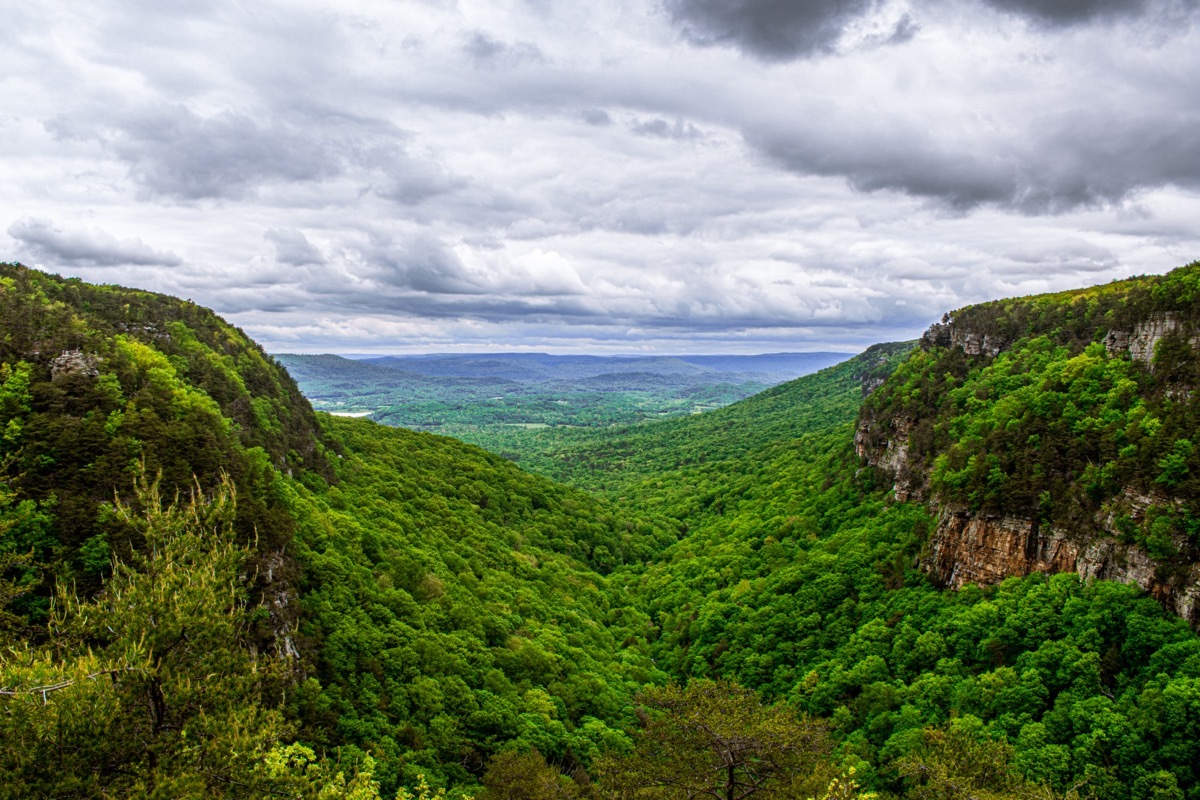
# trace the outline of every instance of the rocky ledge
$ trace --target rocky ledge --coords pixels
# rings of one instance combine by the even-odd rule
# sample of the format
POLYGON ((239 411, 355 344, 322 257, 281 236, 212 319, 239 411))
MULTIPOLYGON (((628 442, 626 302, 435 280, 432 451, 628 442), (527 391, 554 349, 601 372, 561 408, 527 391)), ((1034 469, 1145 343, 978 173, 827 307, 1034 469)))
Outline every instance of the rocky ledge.
POLYGON ((1172 571, 1141 548, 1124 542, 1111 532, 1100 530, 1091 535, 1071 533, 1017 517, 998 517, 974 515, 961 510, 943 509, 920 562, 921 566, 934 581, 949 588, 958 589, 968 584, 993 585, 1013 576, 1023 577, 1035 573, 1077 572, 1083 580, 1096 579, 1136 584, 1195 627, 1200 627, 1200 565, 1192 564, 1179 571, 1172 571))

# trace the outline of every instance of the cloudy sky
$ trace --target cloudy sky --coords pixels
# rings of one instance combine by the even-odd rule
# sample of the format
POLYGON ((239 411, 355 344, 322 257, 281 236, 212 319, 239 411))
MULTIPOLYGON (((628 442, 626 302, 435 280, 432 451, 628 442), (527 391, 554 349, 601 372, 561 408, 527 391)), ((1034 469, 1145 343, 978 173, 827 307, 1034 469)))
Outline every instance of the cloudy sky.
POLYGON ((977 300, 1066 288, 1168 269, 1200 258, 1200 0, 358 0, 328 4, 306 0, 93 0, 87 3, 6 2, 0 40, 0 257, 91 280, 170 292, 212 307, 276 352, 382 352, 516 349, 605 352, 753 352, 814 349, 854 350, 876 341, 912 338, 944 312, 977 300))

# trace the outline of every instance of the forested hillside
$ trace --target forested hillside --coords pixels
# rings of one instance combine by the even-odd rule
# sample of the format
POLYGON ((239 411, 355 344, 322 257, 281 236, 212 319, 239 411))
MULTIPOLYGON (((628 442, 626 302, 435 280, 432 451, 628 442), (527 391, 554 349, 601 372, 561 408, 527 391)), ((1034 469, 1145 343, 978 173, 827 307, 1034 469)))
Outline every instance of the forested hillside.
POLYGON ((300 650, 311 665, 294 701, 307 740, 329 745, 353 744, 379 757, 380 775, 389 788, 399 779, 412 786, 420 772, 439 782, 473 783, 491 755, 506 747, 534 748, 568 769, 590 764, 603 749, 627 743, 625 732, 634 722, 628 698, 644 685, 670 678, 653 662, 645 638, 650 623, 611 571, 621 565, 649 561, 678 537, 676 530, 622 513, 584 493, 519 471, 506 460, 456 441, 355 420, 327 418, 324 439, 346 455, 336 462, 337 486, 294 486, 305 625, 300 650))
POLYGON ((896 495, 929 499, 941 516, 926 561, 931 572, 943 583, 993 582, 1012 574, 1067 571, 1137 583, 1187 619, 1200 622, 1200 546, 1200 454, 1195 445, 1200 419, 1200 263, 1154 278, 1135 279, 1079 291, 990 303, 955 312, 927 333, 920 352, 866 402, 857 438, 860 453, 895 482, 896 495))
POLYGON ((513 461, 452 439, 314 413, 285 372, 233 327, 189 303, 117 287, 93 287, 7 264, 0 287, 3 315, 0 474, 0 797, 433 797, 439 788, 482 800, 585 797, 660 800, 698 796, 772 798, 1200 798, 1200 640, 1166 594, 1045 566, 947 589, 938 570, 948 556, 946 520, 1030 516, 1058 536, 1127 536, 1165 586, 1190 567, 1193 461, 1191 288, 1200 267, 1091 290, 964 309, 918 344, 878 345, 852 360, 708 414, 624 428, 538 432, 513 461), (1114 533, 1089 529, 1129 492, 1165 499, 1114 533), (1172 547, 1154 551, 1156 529, 1172 547))
MULTIPOLYGON (((905 757, 940 725, 972 726, 985 739, 1009 744, 1013 765, 1062 793, 1078 785, 1098 797, 1193 796, 1198 790, 1194 767, 1200 744, 1191 729, 1200 645, 1187 625, 1134 585, 1089 581, 1042 567, 947 593, 930 580, 940 511, 896 481, 894 465, 932 463, 933 491, 960 491, 995 514, 1027 514, 1027 506, 985 492, 997 458, 1017 486, 1021 475, 1059 468, 1061 484, 1039 487, 1065 508, 1081 493, 1097 508, 1107 496, 1132 491, 1174 492, 1156 515, 1179 521, 1197 495, 1184 482, 1195 471, 1182 451, 1192 394, 1190 373, 1159 364, 1193 363, 1190 288, 1200 270, 1195 264, 1167 276, 963 310, 953 315, 955 329, 970 332, 954 343, 937 327, 886 382, 864 373, 871 364, 886 372, 889 351, 869 351, 864 357, 699 418, 607 433, 543 433, 541 449, 520 458, 541 471, 606 493, 630 510, 663 512, 689 532, 657 562, 638 570, 637 591, 661 634, 654 643, 656 658, 676 675, 729 677, 834 722, 845 753, 879 788, 902 791, 905 757), (1172 424, 1149 422, 1159 437, 1110 445, 1092 431, 1105 424, 1116 440, 1152 409, 1175 416, 1172 424), (863 445, 882 413, 890 420, 914 421, 893 444, 863 445), (971 466, 959 485, 937 483, 949 464, 971 466), (1091 487, 1102 470, 1122 468, 1125 484, 1111 479, 1103 493, 1091 487), (1015 429, 1013 415, 1042 420, 1040 431, 1015 429), (1163 329, 1162 312, 1170 322, 1156 349, 1145 329, 1163 329), (1049 357, 1021 361, 1027 340, 1049 357), (1006 332, 1002 338, 972 322, 979 316, 1006 332), (993 441, 1019 441, 1023 447, 994 450, 993 441), (1057 348, 1043 342, 1050 337, 1074 337, 1057 348), (997 373, 1009 376, 1005 384, 985 385, 997 373), (1129 420, 1113 411, 1134 408, 1129 420)), ((1190 550, 1166 550, 1153 575, 1191 569, 1190 550)), ((904 465, 899 481, 918 471, 904 465)))
MULTIPOLYGON (((0 425, 5 430, 0 448, 0 507, 13 521, 4 549, 28 554, 23 579, 32 590, 14 602, 19 612, 44 622, 55 578, 73 583, 87 595, 96 590, 113 554, 125 558, 142 545, 127 527, 115 523, 104 508, 118 492, 128 493, 137 474, 161 475, 161 489, 168 497, 197 483, 207 490, 227 474, 239 495, 234 525, 242 539, 257 538, 259 555, 285 561, 295 522, 272 488, 277 473, 328 475, 328 461, 316 434, 314 413, 291 379, 257 345, 206 308, 161 295, 63 280, 14 265, 0 265, 0 425)), ((289 593, 286 577, 273 591, 289 593)))
POLYGON ((427 779, 473 785, 496 750, 522 742, 565 764, 588 764, 601 749, 624 746, 633 718, 628 699, 642 685, 667 681, 645 648, 646 620, 605 575, 625 562, 647 560, 678 536, 675 529, 620 514, 601 500, 519 471, 507 461, 455 441, 351 420, 317 419, 286 373, 244 336, 205 310, 171 298, 114 287, 93 287, 8 264, 0 288, 3 317, 3 507, 0 519, 0 631, 13 648, 2 653, 0 784, 14 796, 124 796, 157 788, 175 797, 215 791, 257 797, 274 785, 296 796, 334 790, 342 760, 350 793, 381 780, 385 793, 427 779), (297 739, 336 760, 328 767, 287 743, 297 739), (233 762, 211 751, 240 749, 233 762))

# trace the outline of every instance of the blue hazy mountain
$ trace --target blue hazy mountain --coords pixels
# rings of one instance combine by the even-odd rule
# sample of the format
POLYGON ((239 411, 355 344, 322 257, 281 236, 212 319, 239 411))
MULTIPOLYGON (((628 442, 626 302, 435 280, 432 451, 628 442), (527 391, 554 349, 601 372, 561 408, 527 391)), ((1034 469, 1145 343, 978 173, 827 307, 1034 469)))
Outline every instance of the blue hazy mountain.
POLYGON ((756 355, 616 356, 497 353, 398 355, 350 358, 333 355, 282 354, 277 357, 318 409, 369 416, 387 424, 464 435, 456 426, 535 425, 606 426, 683 415, 727 405, 774 386, 843 361, 846 354, 817 352, 756 355))

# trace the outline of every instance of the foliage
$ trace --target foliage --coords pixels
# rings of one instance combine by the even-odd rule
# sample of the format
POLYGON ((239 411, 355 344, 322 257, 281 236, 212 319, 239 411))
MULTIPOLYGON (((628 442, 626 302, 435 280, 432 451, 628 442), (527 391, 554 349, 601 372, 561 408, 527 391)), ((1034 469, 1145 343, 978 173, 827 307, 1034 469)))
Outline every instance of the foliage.
POLYGON ((555 768, 549 765, 538 751, 532 750, 522 753, 512 750, 507 750, 493 756, 483 777, 484 790, 477 796, 478 800, 572 800, 586 795, 588 790, 580 786, 555 768))
POLYGON ((768 387, 843 359, 835 353, 797 353, 766 356, 650 357, 555 356, 525 353, 397 357, 352 360, 330 355, 282 355, 278 357, 317 408, 337 413, 365 414, 382 423, 454 436, 520 461, 531 431, 558 426, 590 428, 625 425, 710 410, 745 398, 768 387))
MULTIPOLYGON (((985 735, 1013 746, 1015 770, 1061 794, 1085 779, 1098 798, 1137 798, 1130 788, 1166 770, 1185 793, 1198 785, 1187 735, 1162 727, 1156 698, 1171 696, 1175 714, 1185 715, 1196 663, 1190 661, 1195 635, 1135 588, 1105 583, 1083 584, 1073 575, 1011 579, 998 588, 945 593, 930 585, 913 566, 933 521, 920 505, 893 503, 873 471, 863 469, 851 450, 861 365, 852 362, 702 417, 583 439, 560 460, 578 483, 604 487, 632 512, 664 512, 688 532, 651 564, 619 569, 634 585, 657 631, 650 645, 657 661, 675 675, 732 679, 832 722, 842 756, 858 766, 861 782, 877 790, 904 791, 895 759, 917 746, 922 730, 968 715, 980 718, 985 735), (620 471, 604 468, 620 453, 620 471)), ((926 372, 917 351, 892 381, 926 372)))
POLYGON ((232 542, 232 495, 227 484, 211 498, 195 497, 186 505, 161 509, 156 485, 140 485, 137 498, 146 515, 136 516, 126 504, 117 504, 115 514, 147 540, 149 551, 127 563, 117 562, 104 592, 94 600, 80 599, 61 584, 46 646, 17 646, 0 655, 4 684, 0 784, 27 795, 132 796, 256 796, 261 787, 243 783, 283 731, 282 717, 265 704, 245 701, 270 694, 276 664, 252 658, 244 640, 249 612, 238 572, 247 553, 232 542))
POLYGON ((954 312, 946 326, 925 337, 924 348, 864 404, 863 418, 873 423, 874 447, 891 434, 892 420, 916 421, 906 441, 910 461, 941 502, 981 513, 1018 515, 1073 531, 1093 529, 1097 518, 1111 516, 1123 537, 1160 559, 1193 561, 1200 556, 1200 456, 1191 443, 1200 420, 1200 355, 1191 343, 1200 331, 1200 305, 1194 288, 1200 274, 1200 262, 1157 278, 1142 278, 1069 293, 999 301, 954 312), (968 356, 954 338, 990 342, 1001 351, 968 356), (1157 348, 1134 360, 1130 342, 1147 345, 1158 336, 1157 348))
POLYGON ((610 756, 596 766, 602 790, 615 798, 665 800, 710 797, 714 800, 743 800, 749 798, 796 797, 829 779, 823 772, 831 748, 823 723, 796 715, 784 705, 765 706, 754 692, 731 683, 696 680, 683 689, 676 685, 647 689, 638 697, 642 707, 642 726, 634 735, 634 749, 628 755, 610 756))
POLYGON ((135 503, 116 502, 113 513, 143 536, 149 548, 126 563, 117 561, 101 595, 82 600, 61 584, 44 646, 17 645, 0 654, 0 797, 258 798, 273 795, 316 800, 379 800, 370 757, 345 766, 321 757, 302 744, 283 744, 291 729, 278 707, 290 665, 279 657, 253 653, 250 636, 256 609, 248 602, 245 569, 251 552, 235 543, 233 486, 223 481, 212 495, 194 494, 187 503, 162 504, 158 484, 139 480, 135 503))
POLYGON ((807 730, 803 766, 750 747, 734 771, 754 763, 805 776, 792 797, 1095 797, 1099 800, 1194 797, 1200 790, 1200 639, 1134 587, 1044 574, 956 592, 939 591, 916 567, 934 520, 923 505, 895 502, 890 479, 864 466, 853 450, 859 408, 867 448, 892 431, 890 419, 910 422, 909 450, 941 501, 1070 527, 1105 517, 1167 570, 1188 570, 1195 559, 1199 366, 1192 348, 1200 267, 1090 290, 987 304, 955 313, 953 326, 1001 349, 969 356, 935 329, 920 350, 893 344, 713 412, 639 426, 525 431, 511 448, 524 465, 576 487, 524 473, 504 458, 447 438, 314 414, 286 375, 237 331, 189 303, 112 287, 91 287, 7 265, 0 274, 0 594, 1 784, 10 795, 138 796, 463 797, 483 778, 487 797, 670 796, 661 762, 703 778, 714 741, 732 742, 739 730, 764 746, 807 730), (1149 365, 1129 358, 1108 336, 1172 319, 1149 365), (122 503, 112 500, 142 468, 163 478, 122 503), (1152 498, 1142 513, 1128 505, 1133 494, 1152 498))
POLYGON ((746 400, 708 413, 644 425, 617 427, 601 431, 557 428, 530 432, 518 442, 507 441, 523 468, 616 498, 637 496, 639 508, 663 509, 678 517, 670 496, 695 495, 696 484, 722 481, 722 473, 744 474, 752 465, 781 456, 800 436, 851 420, 861 401, 863 387, 881 373, 886 375, 911 349, 912 343, 875 345, 861 355, 820 372, 771 388, 746 400))
POLYGON ((856 768, 850 767, 846 772, 833 778, 819 798, 809 798, 809 800, 877 800, 878 794, 871 792, 865 792, 855 778, 856 768))
MULTIPOLYGON (((338 762, 319 758, 310 747, 298 743, 274 746, 254 768, 251 780, 259 782, 262 791, 273 796, 319 800, 380 800, 379 785, 374 779, 374 760, 369 756, 363 756, 360 762, 352 766, 349 776, 338 762)), ((428 800, 427 795, 420 800, 428 800)))
POLYGON ((569 768, 589 764, 602 749, 627 742, 622 728, 632 722, 626 700, 645 683, 667 678, 652 662, 645 637, 649 622, 622 585, 602 575, 621 563, 647 561, 677 537, 672 529, 624 514, 581 492, 524 473, 502 458, 456 441, 350 419, 326 418, 325 439, 344 454, 337 462, 337 486, 291 487, 298 520, 298 557, 304 570, 302 652, 314 657, 309 678, 294 695, 297 711, 307 723, 305 738, 328 744, 351 744, 377 755, 384 793, 415 782, 418 771, 436 785, 472 785, 491 755, 508 748, 535 749, 569 768))
POLYGON ((206 309, 170 297, 111 286, 97 286, 0 263, 0 461, 0 482, 8 489, 5 497, 25 519, 5 545, 30 554, 22 579, 34 589, 14 610, 31 622, 44 622, 55 579, 74 581, 84 595, 98 590, 111 553, 126 559, 143 546, 132 529, 101 513, 101 508, 141 470, 160 475, 165 492, 188 491, 195 478, 209 491, 227 474, 240 492, 234 525, 242 542, 258 539, 264 549, 286 549, 294 523, 272 490, 274 470, 328 472, 328 464, 316 438, 313 412, 289 377, 254 343, 206 309))
POLYGON ((1045 786, 1030 782, 1013 769, 1011 763, 1013 748, 1004 742, 980 736, 978 719, 967 717, 955 721, 944 728, 922 730, 918 745, 898 761, 899 771, 910 787, 905 796, 914 800, 1079 800, 1081 787, 1077 785, 1060 794, 1045 786))
MULTIPOLYGON (((239 634, 243 649, 268 654, 298 653, 301 659, 275 690, 317 756, 341 746, 349 764, 364 764, 367 752, 378 756, 372 777, 390 794, 425 773, 434 784, 473 784, 488 756, 506 746, 536 747, 567 763, 590 763, 602 749, 625 741, 626 698, 647 681, 665 679, 650 660, 644 637, 646 621, 621 588, 602 576, 626 561, 648 559, 677 536, 675 529, 627 515, 579 492, 522 474, 507 462, 456 442, 349 421, 327 421, 323 430, 292 382, 238 332, 192 304, 114 287, 92 287, 12 266, 3 268, 4 318, 29 323, 6 328, 0 411, 5 428, 1 552, 8 630, 32 654, 52 634, 35 622, 46 619, 54 581, 76 587, 83 608, 99 600, 102 579, 120 585, 111 563, 140 564, 153 553, 147 527, 129 521, 163 512, 160 496, 134 496, 126 513, 106 503, 137 471, 160 472, 162 492, 214 491, 226 475, 238 498, 229 523, 243 552, 252 614, 239 634)), ((238 706, 249 712, 281 712, 247 685, 238 706)), ((163 752, 182 745, 164 738, 163 752)))

